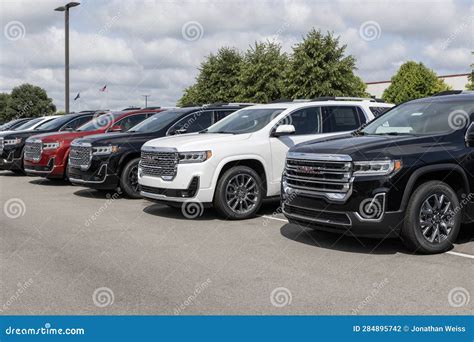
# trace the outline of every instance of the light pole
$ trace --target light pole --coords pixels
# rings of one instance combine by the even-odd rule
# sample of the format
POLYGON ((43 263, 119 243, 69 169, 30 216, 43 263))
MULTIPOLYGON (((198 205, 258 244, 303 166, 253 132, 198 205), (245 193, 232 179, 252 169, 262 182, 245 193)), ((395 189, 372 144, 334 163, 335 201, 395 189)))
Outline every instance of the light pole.
POLYGON ((77 2, 70 2, 64 6, 58 7, 54 11, 65 12, 65 113, 69 113, 69 56, 69 9, 77 6, 81 4, 77 2))
POLYGON ((141 96, 145 97, 145 108, 147 108, 147 103, 148 97, 152 96, 150 95, 143 95, 141 96))

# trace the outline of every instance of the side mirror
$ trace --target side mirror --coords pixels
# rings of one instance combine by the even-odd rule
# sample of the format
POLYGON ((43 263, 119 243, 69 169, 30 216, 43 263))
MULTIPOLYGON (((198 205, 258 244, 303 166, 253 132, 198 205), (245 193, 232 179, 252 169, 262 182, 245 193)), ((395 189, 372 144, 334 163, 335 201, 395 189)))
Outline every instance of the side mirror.
POLYGON ((286 135, 290 135, 294 133, 295 133, 295 127, 292 125, 279 125, 275 130, 272 135, 274 137, 278 137, 286 135))
POLYGON ((120 126, 113 126, 108 130, 111 132, 120 132, 122 131, 122 127, 120 126))
POLYGON ((467 130, 465 138, 466 143, 468 147, 474 147, 474 121, 469 127, 467 130))

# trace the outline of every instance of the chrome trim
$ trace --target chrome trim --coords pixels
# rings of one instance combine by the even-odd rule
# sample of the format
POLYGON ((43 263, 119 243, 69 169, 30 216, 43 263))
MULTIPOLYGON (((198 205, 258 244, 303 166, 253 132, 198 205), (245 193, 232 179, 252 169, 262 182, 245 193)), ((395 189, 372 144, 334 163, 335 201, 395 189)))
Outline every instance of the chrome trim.
MULTIPOLYGON (((352 221, 350 217, 351 216, 346 213, 344 213, 333 211, 324 210, 325 211, 323 212, 339 214, 345 214, 350 222, 347 224, 335 222, 336 221, 317 219, 319 218, 308 217, 300 215, 287 213, 285 210, 285 206, 283 203, 282 208, 282 213, 287 217, 310 222, 314 222, 323 224, 349 228, 352 227, 352 221)), ((305 209, 308 210, 313 210, 315 209, 305 207, 295 206, 294 207, 305 209)), ((319 211, 323 211, 323 210, 319 210, 319 211)))
POLYGON ((327 191, 315 191, 307 190, 307 188, 297 187, 293 186, 289 186, 283 179, 282 183, 283 187, 283 191, 287 194, 291 196, 291 193, 306 195, 311 197, 326 198, 329 202, 338 203, 344 203, 349 199, 352 194, 353 190, 353 183, 354 177, 349 182, 349 188, 344 197, 340 199, 335 199, 329 196, 331 194, 342 194, 345 192, 341 192, 333 191, 335 192, 327 191), (286 189, 290 190, 288 193, 286 189))
POLYGON ((357 212, 353 212, 353 213, 357 218, 359 221, 364 222, 381 222, 384 218, 386 211, 386 193, 379 193, 375 195, 374 195, 373 199, 375 199, 380 196, 382 196, 383 200, 382 207, 383 205, 382 212, 379 218, 375 219, 370 219, 364 218, 357 212))
POLYGON ((97 173, 98 174, 101 172, 104 167, 105 167, 105 174, 103 180, 99 181, 95 181, 79 179, 74 178, 70 177, 69 178, 70 181, 75 183, 86 184, 101 184, 105 182, 108 176, 113 175, 107 173, 107 164, 102 164, 97 173))
POLYGON ((338 163, 336 162, 352 162, 352 157, 348 155, 342 154, 332 154, 312 153, 292 152, 288 152, 287 157, 287 159, 299 159, 308 160, 316 162, 321 161, 338 163))
POLYGON ((142 146, 141 151, 150 152, 165 152, 172 153, 176 153, 179 151, 175 148, 162 147, 146 146, 142 146))

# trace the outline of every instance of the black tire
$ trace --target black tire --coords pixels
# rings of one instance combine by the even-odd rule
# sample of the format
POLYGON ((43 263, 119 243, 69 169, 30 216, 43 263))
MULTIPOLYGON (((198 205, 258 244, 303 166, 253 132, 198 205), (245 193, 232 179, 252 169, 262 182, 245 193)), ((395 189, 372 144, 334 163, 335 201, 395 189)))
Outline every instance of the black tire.
POLYGON ((138 189, 138 177, 137 179, 138 171, 138 165, 140 158, 136 158, 131 160, 126 164, 121 173, 120 178, 120 187, 126 196, 133 199, 138 199, 142 198, 138 189))
MULTIPOLYGON (((401 236, 405 244, 411 251, 419 253, 428 254, 442 253, 452 248, 453 244, 457 237, 460 230, 462 218, 462 212, 457 194, 450 186, 443 182, 439 181, 429 181, 420 185, 411 196, 408 204, 402 229, 401 236), (423 217, 427 212, 426 210, 422 211, 426 201, 439 199, 441 195, 445 196, 445 200, 451 202, 451 212, 448 216, 442 216, 434 217, 438 209, 432 210, 432 214, 423 217), (449 231, 441 226, 444 217, 452 224, 449 231), (426 235, 434 236, 434 241, 430 241, 429 236, 425 237, 423 233, 423 226, 426 231, 426 235), (430 224, 422 224, 421 220, 426 220, 430 224), (438 231, 438 239, 435 238, 438 231)), ((448 205, 444 201, 443 206, 448 205)))
POLYGON ((260 208, 261 207, 264 194, 264 189, 262 185, 262 180, 256 171, 249 167, 245 166, 235 166, 226 171, 220 178, 218 181, 214 197, 214 201, 213 204, 220 215, 227 219, 236 220, 246 219, 254 217, 260 208), (230 188, 237 177, 244 177, 241 179, 253 179, 252 184, 256 185, 246 192, 242 189, 241 196, 245 196, 244 201, 254 201, 250 208, 247 206, 248 211, 244 212, 236 212, 228 203, 227 195, 228 195, 227 189, 231 189, 230 188), (255 193, 250 194, 251 191, 255 193))

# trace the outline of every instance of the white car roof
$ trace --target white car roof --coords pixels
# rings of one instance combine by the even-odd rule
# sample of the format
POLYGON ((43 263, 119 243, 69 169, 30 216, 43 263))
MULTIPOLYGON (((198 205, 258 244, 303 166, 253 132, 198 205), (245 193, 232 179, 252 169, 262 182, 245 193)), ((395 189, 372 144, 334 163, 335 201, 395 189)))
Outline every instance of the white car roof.
POLYGON ((385 107, 389 108, 394 106, 394 104, 382 102, 378 102, 373 100, 367 99, 362 99, 360 100, 340 100, 318 101, 302 100, 298 100, 291 102, 279 102, 267 104, 261 104, 249 107, 243 108, 246 109, 250 108, 255 109, 282 109, 286 110, 289 109, 294 109, 311 105, 362 105, 360 104, 368 105, 374 107, 385 107))

